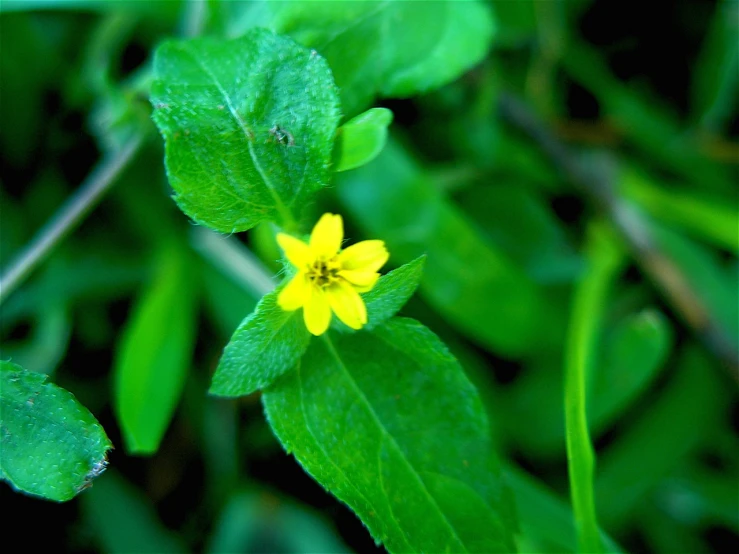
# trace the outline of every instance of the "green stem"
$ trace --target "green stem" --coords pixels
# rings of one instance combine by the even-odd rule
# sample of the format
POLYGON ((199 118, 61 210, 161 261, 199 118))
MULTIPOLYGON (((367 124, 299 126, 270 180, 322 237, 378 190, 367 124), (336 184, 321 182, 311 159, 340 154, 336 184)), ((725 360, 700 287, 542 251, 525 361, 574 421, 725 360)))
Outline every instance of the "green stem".
POLYGON ((52 250, 88 213, 115 181, 116 178, 132 159, 142 142, 142 136, 135 136, 117 152, 103 159, 95 168, 79 188, 38 232, 32 240, 9 265, 0 278, 0 304, 27 278, 31 272, 52 250))
POLYGON ((604 552, 597 521, 593 489, 595 458, 594 451, 588 430, 586 404, 587 379, 593 362, 605 301, 610 283, 620 264, 621 256, 611 243, 602 236, 603 229, 594 226, 589 229, 589 240, 588 244, 590 267, 575 291, 565 356, 565 418, 567 454, 571 496, 580 552, 595 553, 604 552))
POLYGON ((237 283, 242 284, 247 291, 261 297, 276 288, 274 278, 264 265, 248 248, 232 237, 226 237, 202 227, 194 227, 191 232, 191 244, 200 254, 225 274, 231 276, 237 283))

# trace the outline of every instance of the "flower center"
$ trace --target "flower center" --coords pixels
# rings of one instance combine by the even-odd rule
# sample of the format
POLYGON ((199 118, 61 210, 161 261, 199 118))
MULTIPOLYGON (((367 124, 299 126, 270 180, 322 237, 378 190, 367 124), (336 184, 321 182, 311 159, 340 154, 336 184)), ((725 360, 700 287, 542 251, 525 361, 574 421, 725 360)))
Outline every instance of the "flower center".
POLYGON ((307 274, 310 281, 314 284, 322 288, 326 287, 339 279, 338 273, 341 268, 339 263, 336 257, 326 260, 322 258, 317 259, 308 270, 307 274))

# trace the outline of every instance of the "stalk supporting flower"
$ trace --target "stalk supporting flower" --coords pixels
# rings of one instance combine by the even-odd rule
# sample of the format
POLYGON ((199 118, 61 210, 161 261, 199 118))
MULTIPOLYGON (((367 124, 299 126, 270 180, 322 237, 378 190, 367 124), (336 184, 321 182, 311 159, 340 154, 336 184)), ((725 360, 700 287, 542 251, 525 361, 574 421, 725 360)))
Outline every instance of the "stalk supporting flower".
POLYGON ((276 237, 288 260, 298 271, 278 296, 278 303, 283 310, 293 311, 302 307, 306 326, 313 335, 319 336, 328 329, 333 311, 343 323, 354 329, 360 329, 367 321, 366 305, 359 294, 371 290, 381 275, 377 272, 387 262, 389 255, 382 240, 364 240, 341 251, 343 236, 343 222, 340 215, 325 213, 314 227, 308 244, 287 234, 279 233, 276 237))

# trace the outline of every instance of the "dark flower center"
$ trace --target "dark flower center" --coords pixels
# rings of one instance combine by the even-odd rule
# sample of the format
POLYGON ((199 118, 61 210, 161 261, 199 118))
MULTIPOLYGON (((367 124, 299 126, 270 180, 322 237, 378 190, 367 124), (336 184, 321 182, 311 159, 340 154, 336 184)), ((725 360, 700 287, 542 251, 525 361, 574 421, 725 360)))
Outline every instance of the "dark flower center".
POLYGON ((335 257, 329 260, 320 259, 316 260, 310 268, 307 274, 310 281, 314 284, 322 288, 326 287, 339 279, 338 273, 340 270, 340 266, 337 259, 335 257))

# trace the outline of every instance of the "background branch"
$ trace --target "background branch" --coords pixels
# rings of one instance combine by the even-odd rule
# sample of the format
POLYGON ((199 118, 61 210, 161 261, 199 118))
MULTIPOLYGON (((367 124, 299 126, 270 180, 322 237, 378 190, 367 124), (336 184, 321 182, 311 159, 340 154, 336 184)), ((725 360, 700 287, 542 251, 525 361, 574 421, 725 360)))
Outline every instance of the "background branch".
POLYGON ((572 153, 522 101, 509 94, 502 94, 499 100, 499 107, 503 118, 524 132, 535 141, 567 178, 604 211, 628 244, 637 262, 663 293, 676 311, 700 339, 725 365, 734 379, 739 380, 739 356, 725 330, 721 327, 673 260, 660 250, 643 215, 616 194, 614 190, 614 175, 611 164, 585 165, 572 153))
POLYGON ((128 142, 117 152, 103 159, 93 170, 82 184, 62 206, 8 266, 0 278, 0 304, 28 277, 31 272, 51 251, 89 212, 114 182, 116 178, 132 159, 142 142, 142 136, 136 136, 128 142))

